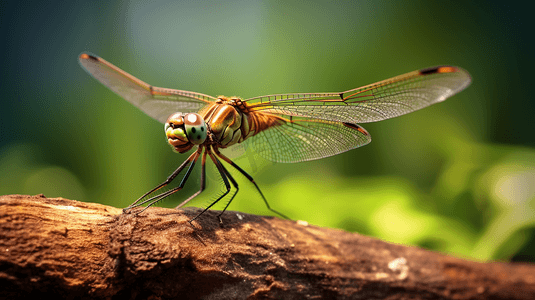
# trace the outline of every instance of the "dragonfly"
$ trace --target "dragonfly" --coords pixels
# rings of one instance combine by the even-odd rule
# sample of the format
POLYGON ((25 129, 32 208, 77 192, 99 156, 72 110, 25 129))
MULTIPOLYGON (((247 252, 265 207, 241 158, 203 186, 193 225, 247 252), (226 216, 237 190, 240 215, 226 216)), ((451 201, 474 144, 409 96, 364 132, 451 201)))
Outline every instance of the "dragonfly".
POLYGON ((319 159, 331 156, 363 146, 371 142, 371 135, 357 123, 375 122, 403 115, 443 101, 463 90, 472 82, 468 72, 459 67, 443 65, 414 71, 372 84, 342 92, 276 94, 243 99, 239 97, 212 96, 195 92, 151 86, 92 53, 81 53, 78 61, 84 69, 97 80, 148 115, 163 124, 168 143, 177 153, 185 153, 194 149, 191 155, 163 182, 143 195, 122 211, 128 212, 137 207, 147 204, 139 213, 183 188, 200 157, 201 163, 200 189, 176 207, 180 208, 202 193, 206 185, 205 167, 208 158, 214 163, 224 183, 226 190, 191 221, 197 218, 230 193, 233 185, 235 190, 218 217, 222 215, 239 191, 239 185, 222 162, 226 163, 238 171, 253 184, 269 210, 285 218, 285 215, 271 208, 266 198, 253 178, 219 150, 242 144, 272 162, 293 163, 319 159), (169 184, 184 170, 186 170, 178 186, 150 197, 154 193, 169 184))

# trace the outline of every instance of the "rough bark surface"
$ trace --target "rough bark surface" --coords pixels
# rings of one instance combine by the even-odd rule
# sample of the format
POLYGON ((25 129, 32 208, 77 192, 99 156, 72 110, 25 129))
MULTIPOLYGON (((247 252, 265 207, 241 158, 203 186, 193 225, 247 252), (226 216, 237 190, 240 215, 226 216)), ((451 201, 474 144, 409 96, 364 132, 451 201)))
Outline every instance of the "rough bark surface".
POLYGON ((306 223, 234 212, 225 212, 222 225, 216 217, 217 211, 209 211, 194 222, 195 229, 187 222, 200 211, 191 209, 183 211, 161 208, 151 208, 139 215, 125 214, 119 209, 98 204, 42 196, 0 195, 0 298, 42 298, 53 295, 63 298, 121 298, 244 299, 309 299, 517 299, 535 299, 535 266, 525 264, 483 263, 464 260, 413 247, 393 244, 353 233, 307 225, 306 223))

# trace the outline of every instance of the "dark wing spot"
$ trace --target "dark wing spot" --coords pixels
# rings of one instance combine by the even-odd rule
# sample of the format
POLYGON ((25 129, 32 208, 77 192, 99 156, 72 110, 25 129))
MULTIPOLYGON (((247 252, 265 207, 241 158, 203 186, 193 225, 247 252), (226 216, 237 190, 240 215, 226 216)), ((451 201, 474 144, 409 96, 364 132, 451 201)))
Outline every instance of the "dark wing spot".
POLYGON ((202 133, 204 131, 204 127, 202 127, 200 129, 202 133))
POLYGON ((458 71, 459 70, 455 67, 449 66, 436 66, 438 67, 433 67, 420 70, 419 73, 422 75, 428 75, 438 73, 453 73, 458 71))
POLYGON ((420 70, 420 74, 423 75, 428 75, 436 73, 438 73, 438 71, 439 67, 430 67, 432 68, 428 68, 420 70))
POLYGON ((193 134, 194 133, 196 132, 196 128, 194 127, 193 126, 191 130, 193 134))
POLYGON ((342 124, 347 127, 353 129, 357 129, 361 127, 356 124, 343 122, 345 123, 342 124))
POLYGON ((370 134, 365 130, 365 129, 360 126, 356 124, 351 123, 347 123, 343 122, 343 125, 347 127, 358 131, 367 136, 370 134))

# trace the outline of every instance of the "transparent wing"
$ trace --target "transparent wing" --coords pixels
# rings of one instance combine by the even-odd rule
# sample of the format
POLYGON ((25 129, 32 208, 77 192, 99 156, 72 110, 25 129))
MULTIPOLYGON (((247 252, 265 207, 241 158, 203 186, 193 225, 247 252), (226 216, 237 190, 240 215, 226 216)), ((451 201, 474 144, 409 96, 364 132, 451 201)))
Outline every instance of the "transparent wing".
POLYGON ((367 144, 371 141, 371 137, 365 129, 355 124, 343 123, 321 120, 315 120, 296 118, 292 118, 292 120, 265 130, 250 138, 245 141, 246 145, 252 147, 255 152, 267 159, 276 162, 291 163, 318 159, 335 155, 367 144))
POLYGON ((177 112, 197 112, 208 103, 217 100, 210 96, 193 92, 164 88, 154 87, 136 78, 103 59, 97 56, 83 52, 79 57, 79 61, 82 67, 96 79, 120 96, 143 111, 143 112, 164 124, 170 114, 177 112))
POLYGON ((263 111, 279 115, 296 116, 340 122, 357 123, 373 122, 391 118, 411 112, 442 101, 466 88, 470 84, 471 80, 470 74, 461 68, 450 66, 439 66, 415 71, 373 84, 339 93, 306 93, 270 95, 246 99, 249 109, 263 111))

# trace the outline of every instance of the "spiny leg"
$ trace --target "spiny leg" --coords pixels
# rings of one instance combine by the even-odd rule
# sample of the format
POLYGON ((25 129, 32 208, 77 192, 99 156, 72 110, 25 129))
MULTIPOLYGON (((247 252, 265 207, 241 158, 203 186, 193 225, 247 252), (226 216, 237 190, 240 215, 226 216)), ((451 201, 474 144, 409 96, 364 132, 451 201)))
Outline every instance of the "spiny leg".
POLYGON ((200 187, 199 191, 198 191, 187 199, 178 205, 175 209, 179 209, 180 208, 186 204, 191 200, 200 194, 205 188, 205 167, 206 161, 207 151, 204 151, 203 154, 201 164, 201 178, 200 187))
POLYGON ((184 186, 191 173, 198 158, 199 154, 198 154, 191 163, 179 186, 170 190, 150 198, 145 200, 134 207, 140 206, 148 202, 150 202, 147 206, 137 213, 138 214, 142 212, 151 206, 172 194, 182 189, 184 186))
POLYGON ((216 166, 223 180, 227 190, 207 207, 200 213, 189 221, 190 223, 196 219, 209 209, 218 202, 230 192, 231 187, 227 177, 224 171, 224 168, 220 161, 212 154, 211 150, 207 148, 206 151, 216 166))
POLYGON ((158 202, 172 194, 182 189, 191 173, 199 155, 196 155, 194 159, 191 163, 179 186, 170 190, 150 198, 143 201, 135 206, 134 207, 140 206, 148 202, 149 202, 149 204, 139 212, 137 214, 141 213, 148 208, 158 202))
POLYGON ((252 182, 261 196, 266 205, 269 210, 273 212, 286 219, 290 219, 290 218, 283 214, 271 208, 267 200, 258 186, 252 177, 231 160, 227 157, 220 153, 218 149, 214 147, 214 151, 216 155, 228 163, 236 169, 243 175, 251 182, 252 182))
POLYGON ((173 173, 162 183, 149 191, 143 195, 126 208, 123 209, 123 211, 126 211, 132 208, 136 207, 140 205, 136 205, 137 203, 148 195, 156 191, 172 182, 177 175, 186 167, 188 163, 192 161, 197 153, 201 150, 199 146, 199 149, 190 155, 173 173))
POLYGON ((168 196, 182 189, 192 170, 203 148, 199 147, 199 149, 190 155, 190 157, 181 164, 164 182, 146 193, 129 206, 122 211, 125 212, 134 208, 142 205, 146 203, 150 202, 149 205, 139 212, 138 214, 144 211, 144 210, 168 196), (191 163, 179 186, 179 187, 173 189, 157 195, 143 201, 139 203, 138 202, 148 195, 172 182, 177 175, 189 164, 187 163, 191 163))
POLYGON ((230 180, 233 185, 236 189, 236 190, 230 199, 227 203, 225 207, 222 211, 218 216, 220 223, 222 223, 221 216, 226 210, 237 194, 239 190, 239 187, 237 182, 224 166, 222 163, 221 166, 226 175, 230 180))

